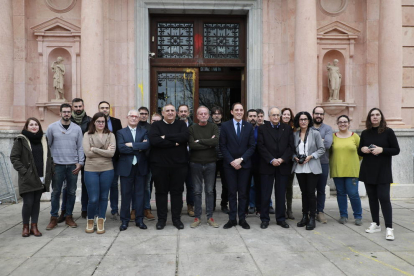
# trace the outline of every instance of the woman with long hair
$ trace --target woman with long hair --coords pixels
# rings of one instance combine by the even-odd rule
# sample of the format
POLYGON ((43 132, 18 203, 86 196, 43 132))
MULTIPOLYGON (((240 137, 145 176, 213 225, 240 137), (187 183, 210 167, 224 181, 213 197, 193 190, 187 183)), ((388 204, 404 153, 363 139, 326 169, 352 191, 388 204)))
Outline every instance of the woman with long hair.
MULTIPOLYGON (((295 175, 294 171, 289 177, 288 184, 286 187, 286 218, 293 220, 295 219, 293 215, 292 209, 293 191, 293 183, 295 175)), ((296 130, 294 126, 294 117, 295 117, 291 109, 289 108, 284 108, 281 110, 282 118, 282 123, 288 124, 293 130, 294 131, 296 130)), ((292 163, 290 159, 289 161, 289 165, 292 166, 292 163)))
POLYGON ((31 117, 26 120, 24 127, 21 133, 15 138, 13 147, 10 155, 10 159, 14 168, 18 173, 18 181, 19 193, 23 200, 22 214, 23 222, 23 228, 22 237, 28 237, 32 235, 39 237, 42 235, 37 226, 40 209, 40 201, 43 191, 48 193, 53 172, 53 168, 52 159, 46 136, 43 135, 43 131, 40 123, 38 119, 31 117), (29 231, 29 224, 31 221, 31 226, 29 231))
POLYGON ((366 128, 361 134, 360 143, 358 149, 358 154, 363 157, 359 175, 359 179, 364 182, 369 200, 370 209, 373 222, 365 232, 370 233, 381 232, 379 213, 379 208, 381 204, 382 211, 385 222, 387 240, 394 240, 394 230, 392 227, 392 209, 390 197, 390 186, 393 181, 392 174, 392 156, 398 155, 400 151, 398 141, 394 132, 391 128, 388 128, 385 118, 381 110, 377 108, 372 108, 368 113, 366 120, 366 128))
POLYGON ((295 172, 298 180, 302 195, 302 210, 303 216, 300 222, 296 223, 298 227, 302 227, 306 226, 306 230, 313 230, 315 227, 316 205, 315 190, 319 177, 322 172, 321 164, 319 158, 325 153, 325 148, 321 137, 319 131, 312 129, 313 122, 310 114, 306 111, 302 111, 297 113, 294 119, 294 126, 299 130, 294 133, 294 140, 295 148, 293 156, 294 164, 293 163, 292 173, 295 172))
POLYGON ((353 210, 353 214, 355 221, 355 225, 360 226, 362 225, 362 210, 361 201, 358 190, 358 180, 360 168, 360 158, 357 151, 360 143, 360 137, 356 133, 349 131, 350 123, 350 118, 346 115, 340 115, 337 119, 337 123, 339 132, 333 134, 333 142, 330 151, 330 175, 333 179, 337 190, 337 200, 340 213, 340 219, 337 221, 342 224, 346 223, 348 219, 348 203, 347 196, 348 196, 353 210))
POLYGON ((94 220, 96 214, 97 216, 97 234, 101 234, 105 233, 104 223, 106 219, 106 214, 108 203, 108 196, 114 175, 114 169, 112 159, 115 152, 116 142, 114 134, 109 131, 106 117, 104 113, 98 112, 93 117, 89 125, 89 129, 87 133, 85 133, 83 140, 83 148, 86 156, 85 169, 85 183, 89 197, 87 215, 87 224, 85 233, 94 233, 94 220))

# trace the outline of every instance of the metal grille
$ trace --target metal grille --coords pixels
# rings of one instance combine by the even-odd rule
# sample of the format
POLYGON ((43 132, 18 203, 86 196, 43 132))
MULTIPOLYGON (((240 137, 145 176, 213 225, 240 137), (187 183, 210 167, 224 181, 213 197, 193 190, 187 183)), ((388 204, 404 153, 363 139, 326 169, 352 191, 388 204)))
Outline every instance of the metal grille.
POLYGON ((239 58, 239 24, 204 24, 204 58, 228 58, 232 59, 239 58))
POLYGON ((158 43, 157 47, 158 53, 158 58, 193 58, 193 23, 158 23, 158 43))
POLYGON ((190 111, 190 117, 192 117, 193 104, 194 88, 194 84, 193 73, 158 73, 158 112, 161 113, 161 108, 167 104, 171 104, 177 107, 182 104, 188 104, 190 111))
POLYGON ((14 187, 10 177, 9 169, 8 168, 8 164, 9 162, 6 163, 6 159, 5 155, 1 152, 0 153, 0 200, 11 198, 17 203, 17 199, 14 187))

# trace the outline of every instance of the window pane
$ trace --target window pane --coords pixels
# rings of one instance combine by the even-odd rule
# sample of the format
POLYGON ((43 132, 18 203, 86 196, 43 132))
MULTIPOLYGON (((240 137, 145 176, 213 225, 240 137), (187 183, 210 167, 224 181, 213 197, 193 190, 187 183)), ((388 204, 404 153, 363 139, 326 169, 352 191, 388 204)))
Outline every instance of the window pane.
POLYGON ((239 24, 204 24, 204 58, 239 58, 239 24))
POLYGON ((158 38, 158 58, 193 58, 193 23, 158 23, 158 32, 157 30, 158 38))

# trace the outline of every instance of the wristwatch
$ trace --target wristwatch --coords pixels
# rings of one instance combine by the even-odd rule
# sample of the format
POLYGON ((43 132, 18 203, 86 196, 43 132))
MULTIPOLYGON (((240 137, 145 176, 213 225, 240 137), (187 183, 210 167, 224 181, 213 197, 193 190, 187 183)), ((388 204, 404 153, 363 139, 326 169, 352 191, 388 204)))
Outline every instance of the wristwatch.
POLYGON ((242 157, 240 158, 243 163, 243 161, 244 159, 242 157))

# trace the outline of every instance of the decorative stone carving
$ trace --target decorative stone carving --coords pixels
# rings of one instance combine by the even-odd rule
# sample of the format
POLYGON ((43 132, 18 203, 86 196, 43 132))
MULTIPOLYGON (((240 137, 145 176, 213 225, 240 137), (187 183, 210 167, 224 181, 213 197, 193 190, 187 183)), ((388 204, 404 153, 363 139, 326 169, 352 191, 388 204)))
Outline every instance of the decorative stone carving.
POLYGON ((45 3, 48 8, 53 11, 57 13, 65 13, 73 9, 76 4, 77 0, 45 0, 45 3))
POLYGON ((340 70, 338 66, 337 65, 339 61, 336 59, 334 59, 333 64, 332 66, 329 62, 327 66, 328 76, 328 86, 330 94, 329 97, 328 101, 333 102, 342 102, 339 98, 339 91, 341 87, 342 75, 340 74, 340 70))
POLYGON ((348 4, 348 0, 318 0, 319 7, 321 10, 323 12, 328 15, 333 16, 338 16, 338 15, 346 10, 348 4))
POLYGON ((59 101, 67 101, 64 97, 64 83, 65 67, 63 63, 63 59, 62 57, 58 57, 56 61, 53 62, 51 67, 53 72, 54 72, 53 79, 53 86, 55 90, 56 99, 54 100, 59 101))

